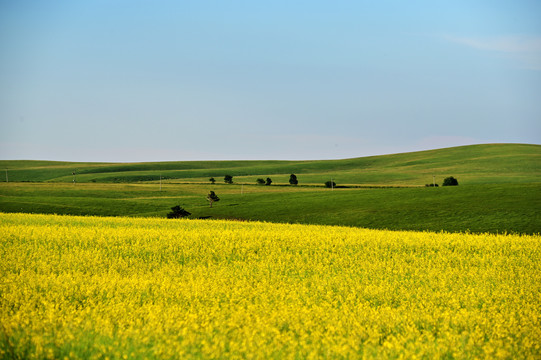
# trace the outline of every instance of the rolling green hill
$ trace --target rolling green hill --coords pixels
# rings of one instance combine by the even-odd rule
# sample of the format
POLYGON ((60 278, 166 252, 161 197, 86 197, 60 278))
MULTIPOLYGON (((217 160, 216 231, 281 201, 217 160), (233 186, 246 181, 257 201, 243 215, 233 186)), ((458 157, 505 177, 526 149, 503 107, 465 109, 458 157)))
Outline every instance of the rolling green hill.
POLYGON ((234 176, 235 182, 254 183, 256 178, 270 176, 275 184, 280 183, 286 184, 291 173, 295 173, 299 178, 300 184, 314 184, 321 185, 332 177, 338 185, 350 184, 363 185, 422 185, 433 182, 433 175, 440 184, 444 177, 451 175, 459 178, 460 184, 504 183, 515 182, 541 182, 541 145, 515 144, 484 144, 407 153, 338 160, 312 161, 198 161, 139 163, 79 163, 36 161, 0 161, 0 169, 8 169, 9 180, 16 181, 73 182, 72 172, 77 171, 76 182, 119 182, 128 183, 159 180, 160 177, 178 182, 207 182, 210 176, 221 182, 225 173, 234 176))
POLYGON ((165 216, 172 206, 180 205, 192 213, 192 217, 353 226, 383 229, 408 230, 541 233, 541 145, 491 144, 458 147, 418 152, 340 160, 314 161, 227 161, 140 163, 77 163, 34 161, 0 161, 0 167, 8 169, 9 182, 0 182, 0 211, 89 215, 165 216), (212 189, 222 198, 212 209, 208 206, 206 195, 212 189), (459 187, 441 187, 445 176, 455 176, 459 182, 459 187), (268 177, 273 179, 273 186, 257 186, 254 180, 268 177), (331 178, 340 186, 333 190, 324 188, 323 183, 331 178), (298 175, 299 186, 287 185, 290 173, 298 175), (224 174, 234 175, 235 184, 229 185, 223 183, 224 174), (440 188, 426 188, 424 184, 433 182, 433 175, 440 188), (213 185, 207 180, 212 176, 218 181, 213 185), (77 182, 72 182, 75 169, 77 182), (165 179, 160 184, 160 173, 165 179))

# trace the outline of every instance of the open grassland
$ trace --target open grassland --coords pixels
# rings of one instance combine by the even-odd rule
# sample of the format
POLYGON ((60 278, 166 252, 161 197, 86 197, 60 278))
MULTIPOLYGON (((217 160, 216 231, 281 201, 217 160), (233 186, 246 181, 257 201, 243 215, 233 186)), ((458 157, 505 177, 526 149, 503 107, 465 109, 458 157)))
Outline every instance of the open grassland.
POLYGON ((0 183, 0 211, 79 215, 164 217, 171 207, 179 205, 192 213, 192 218, 255 220, 288 223, 342 225, 382 229, 411 230, 535 233, 541 232, 541 146, 521 144, 487 144, 353 159, 318 161, 206 161, 114 164, 108 163, 74 163, 39 161, 0 161, 0 168, 6 169, 7 181, 0 183), (212 189, 222 200, 209 210, 205 197, 212 189), (443 178, 453 176, 458 179, 460 186, 441 188, 443 178), (273 180, 272 186, 256 186, 256 179, 269 177, 273 180), (339 187, 331 191, 322 185, 332 178, 339 187), (288 180, 291 173, 297 174, 299 186, 290 186, 288 180), (223 179, 226 174, 233 176, 234 185, 225 185, 223 179), (435 180, 440 188, 424 188, 435 180), (209 182, 210 176, 216 178, 216 185, 209 182))
POLYGON ((353 228, 203 220, 180 220, 82 217, 16 214, 0 214, 0 253, 0 359, 137 359, 222 358, 285 359, 314 358, 537 359, 541 358, 541 271, 541 240, 540 236, 379 231, 353 228))
POLYGON ((289 174, 294 173, 299 176, 300 184, 314 184, 321 185, 332 177, 337 184, 378 185, 422 185, 433 182, 433 175, 439 183, 447 176, 455 176, 464 184, 524 182, 541 182, 541 146, 524 144, 484 144, 416 152, 340 160, 310 161, 199 161, 140 163, 78 163, 35 161, 0 161, 0 170, 8 169, 8 176, 11 181, 37 181, 72 182, 74 170, 78 182, 117 182, 128 183, 159 180, 161 176, 166 179, 183 182, 207 182, 210 177, 214 177, 221 182, 225 174, 233 175, 236 182, 254 183, 258 177, 271 177, 275 184, 288 184, 289 174))
POLYGON ((482 185, 461 185, 457 187, 421 188, 371 188, 329 189, 310 187, 204 184, 163 184, 160 192, 160 184, 120 184, 10 183, 0 183, 0 211, 13 212, 113 216, 145 216, 164 217, 172 206, 179 205, 192 213, 192 218, 253 220, 290 223, 341 225, 382 229, 411 230, 492 232, 497 233, 509 232, 535 234, 541 232, 541 183, 492 184, 482 185), (205 195, 213 189, 222 199, 210 209, 205 195))

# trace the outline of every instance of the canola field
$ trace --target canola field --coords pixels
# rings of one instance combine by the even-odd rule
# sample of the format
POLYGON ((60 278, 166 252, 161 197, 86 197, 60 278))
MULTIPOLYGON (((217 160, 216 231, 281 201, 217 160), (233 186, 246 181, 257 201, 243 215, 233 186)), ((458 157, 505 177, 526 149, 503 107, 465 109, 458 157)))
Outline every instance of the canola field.
POLYGON ((82 217, 15 214, 0 214, 0 359, 374 359, 541 359, 541 236, 536 236, 383 231, 339 227, 220 221, 82 217))

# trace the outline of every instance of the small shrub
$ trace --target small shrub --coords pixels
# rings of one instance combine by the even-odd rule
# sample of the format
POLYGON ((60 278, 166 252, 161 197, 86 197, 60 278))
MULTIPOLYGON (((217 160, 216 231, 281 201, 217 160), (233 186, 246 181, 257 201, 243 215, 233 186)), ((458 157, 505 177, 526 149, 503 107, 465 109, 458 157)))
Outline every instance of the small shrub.
POLYGON ((171 208, 172 211, 166 215, 168 219, 182 218, 191 215, 191 213, 187 211, 178 205, 171 208))
POLYGON ((265 180, 262 178, 258 178, 256 181, 258 185, 263 185, 265 184, 265 180))
POLYGON ((233 182, 233 176, 229 175, 225 175, 224 178, 224 182, 227 184, 232 184, 233 182))
POLYGON ((208 180, 213 184, 215 184, 216 180, 212 177, 208 180))
POLYGON ((273 183, 272 182, 271 178, 267 177, 265 185, 269 186, 273 183))
POLYGON ((329 188, 333 188, 336 187, 336 183, 333 181, 331 182, 330 180, 325 182, 325 187, 329 188))

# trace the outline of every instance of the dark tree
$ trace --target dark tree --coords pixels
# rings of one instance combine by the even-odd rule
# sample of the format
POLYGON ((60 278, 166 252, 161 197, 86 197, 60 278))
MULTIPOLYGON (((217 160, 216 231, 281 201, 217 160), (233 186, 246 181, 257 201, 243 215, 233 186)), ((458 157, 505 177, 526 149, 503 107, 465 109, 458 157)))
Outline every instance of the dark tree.
POLYGON ((191 213, 187 211, 178 205, 171 208, 172 211, 166 215, 168 219, 182 218, 191 215, 191 213))
POLYGON ((233 182, 233 176, 229 175, 225 175, 224 178, 224 182, 228 184, 232 184, 233 182))
POLYGON ((261 178, 258 178, 256 181, 258 185, 263 185, 265 184, 265 180, 261 178))
POLYGON ((211 209, 213 204, 213 203, 219 201, 220 199, 215 193, 214 191, 210 191, 210 192, 207 196, 207 200, 209 201, 210 205, 211 209))
POLYGON ((451 176, 446 178, 445 178, 443 182, 442 186, 458 186, 458 183, 457 179, 451 176))
POLYGON ((212 177, 208 180, 213 184, 215 184, 216 180, 212 177))
POLYGON ((329 188, 333 188, 336 187, 336 183, 333 181, 331 182, 330 180, 325 182, 325 187, 329 188))
POLYGON ((269 186, 273 183, 272 182, 271 178, 267 177, 265 185, 269 186))
POLYGON ((291 174, 289 179, 289 183, 292 185, 297 185, 298 183, 298 181, 296 175, 292 174, 291 174))

